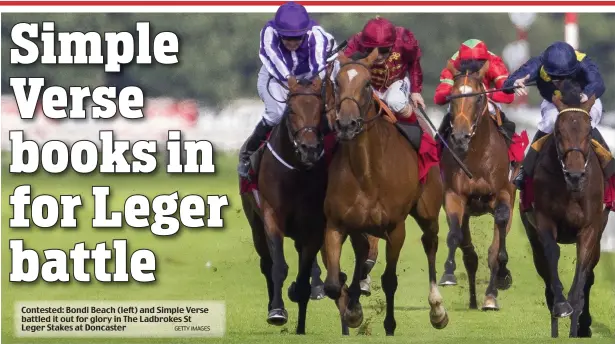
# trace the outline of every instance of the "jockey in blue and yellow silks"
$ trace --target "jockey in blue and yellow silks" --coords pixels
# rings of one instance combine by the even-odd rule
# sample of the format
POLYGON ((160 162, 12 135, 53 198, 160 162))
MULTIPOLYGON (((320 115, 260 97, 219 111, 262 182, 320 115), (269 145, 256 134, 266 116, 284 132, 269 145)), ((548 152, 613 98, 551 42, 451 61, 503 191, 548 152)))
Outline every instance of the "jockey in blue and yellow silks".
MULTIPOLYGON (((508 77, 503 86, 507 93, 527 94, 526 83, 535 81, 538 90, 543 99, 541 106, 542 117, 537 126, 537 132, 532 143, 552 132, 559 112, 551 101, 553 96, 559 93, 558 86, 564 80, 571 80, 578 84, 582 90, 581 101, 585 102, 594 95, 596 99, 590 111, 592 131, 591 136, 609 152, 608 146, 596 127, 600 121, 603 113, 602 103, 600 97, 605 93, 605 84, 597 66, 591 58, 584 53, 575 49, 570 45, 564 42, 554 42, 540 56, 532 58, 508 77), (513 86, 522 86, 513 90, 513 86)), ((605 192, 605 202, 609 208, 615 211, 615 169, 615 162, 612 158, 603 168, 607 186, 605 192)), ((514 181, 518 189, 523 190, 525 186, 527 177, 531 177, 538 153, 531 148, 525 158, 519 174, 514 181)))
MULTIPOLYGON (((576 50, 566 42, 554 42, 540 56, 532 58, 510 75, 502 86, 509 89, 504 92, 511 93, 515 92, 518 96, 527 95, 527 89, 524 87, 512 89, 513 86, 523 86, 529 82, 535 82, 540 95, 544 98, 541 104, 541 111, 542 117, 537 126, 537 132, 532 143, 544 136, 552 132, 559 112, 551 101, 552 97, 559 92, 557 85, 564 79, 572 80, 578 83, 583 90, 582 97, 583 102, 595 95, 596 101, 590 111, 592 128, 596 128, 602 117, 603 109, 600 98, 605 91, 604 82, 597 66, 586 54, 576 50)), ((515 181, 518 188, 522 190, 526 173, 531 173, 526 169, 528 165, 533 166, 537 154, 527 154, 523 166, 515 181)), ((606 148, 608 148, 603 138, 597 130, 593 130, 592 133, 597 141, 606 148)))

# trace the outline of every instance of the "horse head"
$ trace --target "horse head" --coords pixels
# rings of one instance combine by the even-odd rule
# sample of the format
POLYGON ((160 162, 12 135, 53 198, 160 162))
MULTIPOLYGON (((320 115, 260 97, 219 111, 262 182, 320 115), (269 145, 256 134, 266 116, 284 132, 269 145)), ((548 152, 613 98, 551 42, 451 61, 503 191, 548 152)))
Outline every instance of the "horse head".
POLYGON ((452 129, 451 138, 453 148, 460 153, 464 153, 468 150, 470 141, 475 134, 481 119, 488 110, 488 97, 484 94, 458 97, 461 95, 485 91, 483 81, 486 74, 489 69, 489 61, 484 62, 477 60, 463 60, 458 71, 450 61, 447 68, 453 75, 453 84, 451 96, 458 96, 452 98, 450 102, 451 126, 452 129))
POLYGON ((290 139, 296 152, 299 156, 301 163, 309 167, 313 165, 322 157, 324 148, 322 132, 320 129, 323 111, 325 104, 322 78, 317 76, 314 80, 302 79, 298 80, 292 75, 288 80, 289 92, 285 115, 287 118, 286 125, 290 139))
POLYGON ((336 116, 334 124, 339 139, 344 140, 351 140, 363 131, 363 125, 377 117, 373 110, 370 118, 370 110, 375 109, 375 105, 372 97, 371 76, 370 67, 374 63, 378 56, 378 50, 374 49, 369 55, 363 57, 355 56, 351 58, 341 55, 337 58, 340 62, 340 68, 335 79, 336 93, 336 116))
POLYGON ((592 132, 590 111, 596 99, 594 95, 584 103, 581 102, 581 89, 577 84, 571 81, 563 81, 559 88, 562 97, 555 95, 551 99, 559 112, 559 114, 555 123, 553 132, 558 161, 560 162, 569 191, 582 192, 586 182, 586 171, 590 156, 591 148, 591 130, 592 132))

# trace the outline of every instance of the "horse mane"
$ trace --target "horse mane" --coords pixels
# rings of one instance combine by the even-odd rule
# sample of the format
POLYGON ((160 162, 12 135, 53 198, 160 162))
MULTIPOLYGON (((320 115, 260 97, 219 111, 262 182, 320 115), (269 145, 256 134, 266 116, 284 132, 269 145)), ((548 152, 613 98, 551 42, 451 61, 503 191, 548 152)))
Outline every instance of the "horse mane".
POLYGON ((571 107, 581 107, 581 96, 582 90, 579 84, 571 80, 564 80, 560 86, 559 89, 561 93, 561 99, 564 104, 571 107))
POLYGON ((463 74, 467 73, 469 74, 476 73, 484 66, 485 62, 485 60, 470 59, 468 60, 462 60, 460 61, 460 65, 458 71, 463 74))

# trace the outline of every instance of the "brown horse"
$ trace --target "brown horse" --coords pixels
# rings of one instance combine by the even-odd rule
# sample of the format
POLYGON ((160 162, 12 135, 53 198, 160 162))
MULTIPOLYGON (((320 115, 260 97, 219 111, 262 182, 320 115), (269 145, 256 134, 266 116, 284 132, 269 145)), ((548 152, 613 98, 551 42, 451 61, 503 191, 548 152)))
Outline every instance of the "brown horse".
POLYGON ((377 110, 372 94, 370 67, 378 56, 375 49, 368 57, 356 60, 343 56, 337 57, 341 64, 336 79, 336 119, 328 118, 334 122, 340 144, 334 154, 329 171, 329 180, 325 202, 325 212, 327 219, 325 242, 327 276, 325 282, 325 294, 335 300, 349 298, 348 303, 338 302, 342 319, 351 327, 357 327, 362 323, 363 316, 359 299, 361 294, 359 282, 369 249, 369 242, 365 234, 369 234, 386 240, 386 267, 381 279, 386 298, 386 314, 384 326, 387 335, 393 335, 396 327, 394 315, 394 297, 397 287, 396 267, 405 238, 405 220, 410 213, 423 231, 422 240, 428 263, 430 287, 428 300, 431 307, 430 320, 434 328, 444 328, 448 323, 448 317, 437 285, 435 263, 438 244, 438 218, 442 202, 442 187, 437 166, 429 170, 428 181, 423 185, 418 181, 418 153, 394 125, 384 119, 377 110), (343 287, 343 276, 340 270, 341 246, 348 235, 351 239, 356 257, 353 279, 349 288, 343 287))
MULTIPOLYGON (((462 159, 473 175, 472 180, 463 172, 449 150, 443 151, 442 160, 443 178, 445 187, 444 206, 449 227, 448 242, 449 252, 441 285, 448 281, 454 280, 455 260, 455 251, 459 246, 462 251, 464 264, 468 274, 470 300, 468 305, 472 309, 477 309, 476 290, 476 274, 478 267, 478 256, 472 242, 469 220, 473 216, 479 216, 489 213, 494 217, 494 227, 493 240, 488 252, 488 265, 491 273, 482 308, 484 310, 499 310, 497 301, 498 289, 506 290, 512 285, 512 277, 506 266, 508 259, 505 240, 511 226, 516 190, 509 178, 509 169, 508 146, 504 136, 498 130, 497 124, 491 117, 487 95, 481 94, 464 97, 453 97, 450 103, 451 124, 452 130, 447 141, 449 145, 462 159)), ((475 61, 464 61, 458 70, 449 62, 448 69, 454 74, 454 82, 451 95, 455 96, 467 93, 479 93, 485 91, 483 80, 489 68, 488 60, 482 66, 475 61)), ((501 111, 494 106, 496 113, 501 111)))
POLYGON ((608 214, 608 209, 603 210, 604 179, 599 161, 591 145, 591 126, 589 112, 595 101, 594 95, 586 103, 581 103, 580 89, 571 83, 565 82, 560 88, 562 99, 554 96, 552 101, 560 113, 555 123, 553 135, 544 138, 544 143, 538 154, 533 179, 535 202, 532 210, 520 213, 532 248, 534 263, 537 271, 544 281, 546 302, 551 315, 551 333, 554 338, 558 337, 558 318, 571 316, 570 337, 591 337, 590 291, 594 281, 594 268, 598 263, 600 256, 600 242, 608 214), (559 244, 576 244, 577 250, 575 276, 568 295, 568 301, 563 294, 563 286, 558 273, 558 263, 560 255, 559 244))
POLYGON ((310 284, 310 277, 315 259, 323 243, 325 220, 323 209, 327 180, 327 165, 323 157, 324 147, 322 129, 326 124, 323 112, 327 101, 331 102, 328 106, 332 109, 334 100, 332 84, 327 76, 324 82, 318 77, 312 82, 303 80, 297 81, 293 76, 288 80, 289 92, 286 111, 279 125, 274 128, 258 165, 258 180, 260 207, 255 196, 248 192, 242 194, 243 210, 252 229, 255 248, 260 257, 261 271, 266 278, 269 297, 267 320, 269 324, 281 326, 287 322, 288 316, 282 297, 282 286, 287 276, 288 268, 284 255, 283 244, 285 236, 294 239, 299 258, 299 266, 297 278, 288 289, 288 296, 290 300, 299 304, 299 312, 296 334, 304 334, 307 306, 311 291, 310 284))

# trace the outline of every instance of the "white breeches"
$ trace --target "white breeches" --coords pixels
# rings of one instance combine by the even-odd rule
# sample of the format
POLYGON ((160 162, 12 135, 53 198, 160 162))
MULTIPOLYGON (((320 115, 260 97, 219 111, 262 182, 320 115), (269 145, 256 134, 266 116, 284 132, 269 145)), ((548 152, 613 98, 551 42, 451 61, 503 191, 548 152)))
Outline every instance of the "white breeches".
POLYGON ((410 82, 408 77, 405 77, 404 79, 396 81, 389 86, 387 90, 383 93, 376 91, 375 92, 394 113, 400 113, 404 108, 410 104, 409 100, 410 90, 410 82))
MULTIPOLYGON (((545 133, 552 133, 554 129, 554 125, 559 113, 559 112, 554 104, 545 100, 543 100, 541 104, 541 113, 542 117, 540 121, 537 126, 538 130, 539 130, 545 133)), ((596 100, 590 111, 591 123, 592 128, 596 127, 600 121, 603 113, 603 107, 600 99, 596 99, 596 100)))
MULTIPOLYGON (((288 91, 284 86, 287 87, 287 83, 283 86, 279 84, 279 82, 275 79, 271 79, 268 89, 267 85, 270 75, 263 64, 258 74, 257 85, 257 91, 265 106, 263 117, 269 126, 276 126, 281 120, 284 111, 286 107, 286 100, 288 95, 288 91)), ((336 59, 330 79, 333 81, 339 69, 339 63, 336 59)), ((298 75, 297 79, 306 75, 298 75)))

